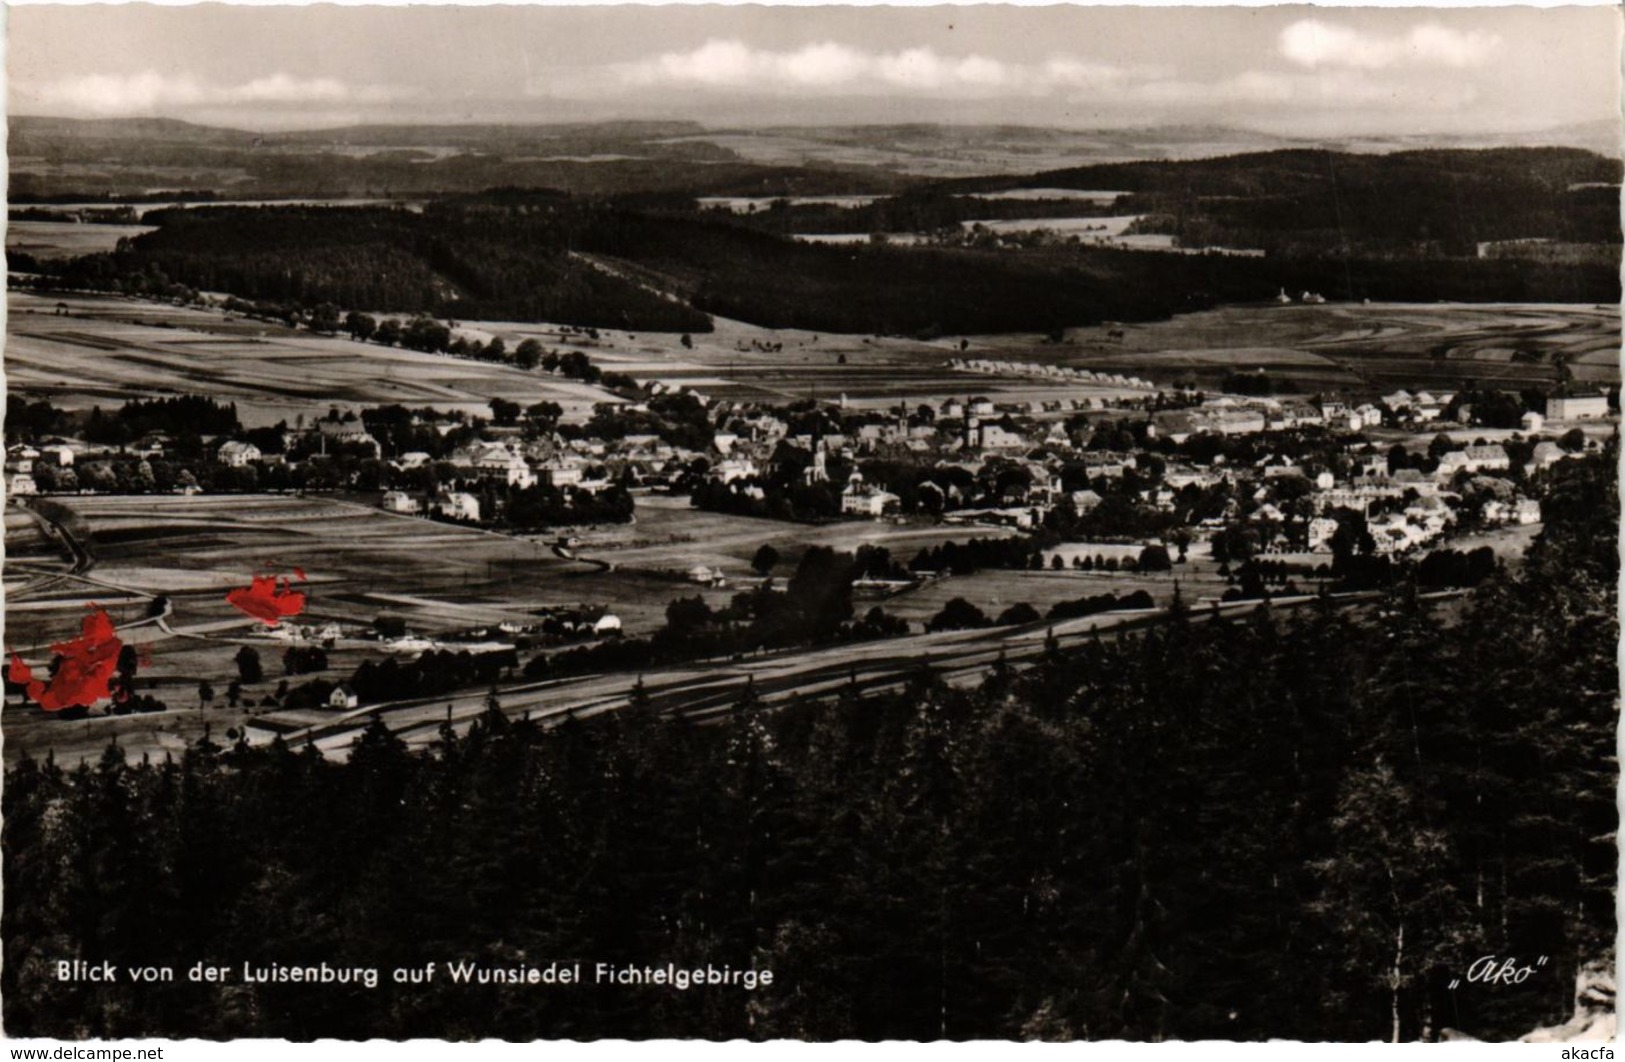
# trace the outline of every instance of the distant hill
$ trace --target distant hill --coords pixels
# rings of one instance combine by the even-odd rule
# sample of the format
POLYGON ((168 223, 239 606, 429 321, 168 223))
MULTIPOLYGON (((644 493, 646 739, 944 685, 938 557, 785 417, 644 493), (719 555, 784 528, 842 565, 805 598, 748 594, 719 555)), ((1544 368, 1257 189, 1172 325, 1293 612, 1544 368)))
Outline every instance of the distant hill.
POLYGON ((247 131, 207 126, 166 118, 131 118, 77 119, 15 115, 7 117, 8 135, 14 151, 18 142, 81 141, 154 141, 218 145, 250 144, 256 135, 247 131))
POLYGON ((1588 244, 1620 244, 1619 189, 1623 168, 1620 161, 1576 148, 1431 149, 1380 155, 1294 149, 1185 161, 1145 161, 1064 168, 1018 177, 991 177, 944 182, 934 188, 940 192, 992 192, 1035 187, 1130 192, 1118 205, 1120 212, 1142 216, 1138 231, 1175 235, 1185 246, 1257 247, 1272 252, 1322 253, 1352 246, 1387 255, 1470 254, 1477 242, 1536 238, 1588 244))
POLYGON ((703 134, 705 128, 695 121, 605 121, 546 124, 446 124, 422 125, 370 124, 272 134, 263 139, 269 144, 337 144, 406 148, 434 145, 466 146, 491 149, 508 145, 544 142, 551 140, 618 142, 638 142, 703 134))

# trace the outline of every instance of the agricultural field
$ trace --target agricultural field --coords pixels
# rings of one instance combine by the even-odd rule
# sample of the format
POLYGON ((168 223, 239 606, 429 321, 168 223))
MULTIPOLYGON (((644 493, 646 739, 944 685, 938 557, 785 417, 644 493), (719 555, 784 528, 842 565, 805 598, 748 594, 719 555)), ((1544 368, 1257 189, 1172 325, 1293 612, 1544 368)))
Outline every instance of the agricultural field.
POLYGON ((624 372, 640 380, 694 388, 710 398, 780 403, 815 398, 825 402, 846 394, 850 405, 860 408, 889 407, 900 401, 940 400, 980 393, 1008 402, 1085 398, 1097 400, 1143 396, 1142 391, 1089 383, 1065 383, 953 373, 944 366, 953 357, 982 357, 1006 345, 1036 352, 1040 347, 1037 337, 946 337, 935 340, 825 333, 794 329, 768 329, 724 318, 714 318, 713 332, 691 334, 685 347, 682 336, 666 333, 601 332, 598 341, 551 326, 513 322, 467 324, 459 330, 503 335, 510 343, 532 335, 550 349, 579 350, 607 371, 624 372))
POLYGON ((400 403, 489 415, 489 399, 499 397, 526 404, 547 400, 558 402, 569 417, 585 419, 594 403, 619 400, 603 389, 539 372, 526 372, 507 366, 360 343, 341 336, 321 336, 211 311, 101 295, 43 295, 12 291, 8 297, 6 368, 10 389, 69 409, 116 405, 128 399, 199 393, 237 405, 240 419, 250 428, 325 413, 330 406, 400 403))
POLYGON ((579 554, 612 563, 617 570, 682 573, 699 564, 716 569, 735 582, 747 582, 755 578, 748 564, 762 544, 772 545, 784 558, 775 574, 788 576, 804 549, 821 546, 849 552, 865 545, 887 548, 904 565, 920 550, 949 541, 1011 535, 1007 529, 863 520, 842 521, 824 525, 808 525, 701 511, 691 508, 686 497, 647 495, 638 497, 636 523, 578 533, 579 554))
POLYGON ((112 251, 120 239, 135 237, 155 229, 146 226, 48 221, 11 220, 6 225, 5 248, 8 254, 24 253, 39 258, 61 258, 112 251))
MULTIPOLYGON (((963 598, 983 611, 991 619, 1008 608, 1025 602, 1043 615, 1055 604, 1110 593, 1122 596, 1144 589, 1159 607, 1165 607, 1173 598, 1176 580, 1185 603, 1195 605, 1208 598, 1217 599, 1228 586, 1209 564, 1201 572, 1180 564, 1172 573, 1110 574, 1075 572, 990 570, 967 575, 943 577, 917 588, 874 602, 891 614, 907 619, 918 631, 952 599, 963 598)), ((1136 556, 1141 547, 1135 545, 1131 552, 1136 556)), ((858 602, 860 609, 870 603, 858 602)))
MULTIPOLYGON (((62 548, 41 531, 49 524, 16 505, 8 508, 7 643, 32 663, 43 663, 49 645, 75 634, 89 606, 105 607, 116 624, 137 624, 159 596, 172 605, 166 623, 132 629, 125 640, 144 647, 143 685, 162 698, 190 704, 202 678, 223 687, 235 674, 230 658, 242 644, 279 657, 283 646, 255 630, 255 623, 224 600, 227 591, 247 585, 254 574, 305 572, 308 603, 299 621, 365 629, 381 613, 402 618, 412 632, 428 636, 487 625, 537 623, 550 607, 596 606, 617 615, 629 634, 647 634, 663 624, 666 604, 678 597, 699 595, 718 608, 756 578, 748 564, 760 545, 771 542, 784 556, 776 575, 788 576, 803 549, 818 544, 849 551, 864 543, 887 546, 904 563, 920 548, 1004 531, 850 521, 816 528, 694 511, 684 499, 641 498, 638 520, 629 526, 577 529, 579 561, 557 557, 552 537, 520 538, 382 512, 365 500, 270 495, 202 496, 89 496, 53 499, 69 508, 91 564, 69 575, 62 548), (702 587, 686 575, 699 564, 721 571, 728 585, 702 587)), ((331 654, 330 678, 381 652, 373 642, 343 638, 331 654)))
POLYGON ((1468 384, 1510 388, 1551 387, 1564 364, 1579 383, 1618 386, 1620 313, 1617 307, 1574 304, 1295 304, 1235 305, 1152 323, 1113 325, 1122 337, 1109 336, 1106 329, 1072 329, 1063 344, 1042 344, 1029 337, 977 337, 968 356, 1017 359, 1144 376, 1153 380, 1193 379, 1211 388, 1231 372, 1265 369, 1273 379, 1289 381, 1300 393, 1328 390, 1377 394, 1398 388, 1452 390, 1468 384))
POLYGON ((1162 385, 1187 379, 1214 390, 1230 372, 1262 369, 1304 394, 1320 391, 1375 395, 1399 388, 1454 390, 1468 383, 1513 388, 1552 386, 1562 364, 1582 386, 1619 385, 1619 309, 1578 304, 1278 304, 1229 306, 1157 322, 1071 330, 1060 344, 1037 335, 948 336, 933 340, 767 329, 719 318, 712 333, 691 335, 689 347, 677 335, 603 333, 597 342, 545 326, 510 323, 481 326, 510 338, 533 334, 550 347, 581 350, 606 369, 698 389, 710 397, 778 401, 846 395, 859 408, 980 393, 1007 402, 1135 397, 1141 393, 1091 385, 948 373, 943 364, 955 357, 1032 362, 1144 377, 1162 385))

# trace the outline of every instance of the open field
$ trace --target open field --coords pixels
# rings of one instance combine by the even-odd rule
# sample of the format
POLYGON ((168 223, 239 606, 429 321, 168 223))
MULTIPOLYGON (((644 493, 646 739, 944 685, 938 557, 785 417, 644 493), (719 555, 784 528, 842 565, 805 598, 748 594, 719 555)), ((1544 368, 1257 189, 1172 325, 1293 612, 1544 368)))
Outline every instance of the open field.
POLYGON ((1161 385, 1190 379, 1215 390, 1229 372, 1262 369, 1306 394, 1322 390, 1374 395, 1400 388, 1450 390, 1472 383, 1506 388, 1551 387, 1563 363, 1583 385, 1619 384, 1619 309, 1582 304, 1272 304, 1227 306, 1156 323, 1111 325, 1124 335, 1113 339, 1106 328, 1073 329, 1062 344, 1031 334, 948 336, 936 340, 772 330, 719 318, 713 333, 690 336, 691 349, 675 335, 603 333, 600 341, 559 336, 556 327, 511 323, 482 325, 508 337, 536 334, 548 346, 582 350, 607 369, 695 388, 712 397, 827 400, 844 393, 855 406, 877 406, 978 393, 1003 401, 1128 397, 1139 393, 1104 387, 949 373, 942 367, 950 357, 1025 361, 1141 376, 1161 385))
POLYGON ((62 258, 114 250, 120 238, 134 238, 153 229, 149 226, 120 225, 47 221, 23 221, 11 220, 6 225, 5 246, 8 253, 25 253, 40 258, 62 258))
POLYGON ((1300 391, 1333 390, 1379 393, 1397 388, 1451 390, 1470 383, 1511 388, 1550 386, 1557 380, 1559 363, 1566 363, 1578 380, 1595 385, 1619 384, 1619 308, 1584 304, 1296 304, 1235 305, 1152 323, 1121 325, 1122 338, 1109 338, 1103 329, 1075 329, 1061 345, 1042 344, 1027 336, 973 338, 969 356, 1011 358, 1140 375, 1160 382, 1191 377, 1211 388, 1229 372, 1267 368, 1272 378, 1290 380, 1300 391))
MULTIPOLYGON (((508 622, 535 623, 549 606, 598 606, 618 616, 629 634, 646 634, 662 625, 667 603, 696 593, 718 608, 755 579, 748 562, 762 543, 772 542, 785 558, 776 574, 787 576, 804 547, 822 544, 849 551, 864 543, 886 545, 904 562, 920 547, 997 533, 993 530, 846 522, 816 528, 694 511, 684 499, 643 499, 635 525, 578 530, 581 554, 612 567, 560 559, 545 538, 523 539, 387 513, 362 502, 323 497, 237 495, 58 497, 83 523, 93 564, 80 574, 68 574, 61 548, 38 531, 42 522, 16 506, 7 510, 16 564, 7 568, 7 642, 32 663, 44 663, 49 645, 75 633, 88 605, 104 606, 117 624, 138 622, 156 596, 168 597, 173 611, 165 623, 131 631, 125 640, 143 647, 142 687, 177 706, 195 705, 197 681, 207 679, 220 688, 236 675, 230 659, 242 644, 258 647, 273 685, 283 645, 255 631, 255 624, 225 601, 227 590, 247 585, 253 574, 305 569, 309 601, 301 622, 338 622, 349 628, 366 627, 380 614, 398 615, 417 633, 428 634, 508 622), (702 564, 724 572, 728 586, 702 586, 686 579, 688 569, 702 564)), ((345 674, 382 650, 373 642, 345 639, 330 654, 329 678, 345 674)))
MULTIPOLYGON (((508 322, 479 322, 478 328, 515 340, 533 335, 550 348, 580 350, 606 370, 626 373, 641 381, 657 380, 698 390, 708 397, 781 403, 814 397, 826 401, 845 394, 854 407, 887 407, 904 399, 915 401, 983 393, 1010 402, 1090 397, 1098 400, 1142 395, 1139 391, 1095 384, 1050 382, 950 373, 944 368, 950 357, 978 357, 989 348, 970 336, 968 352, 959 351, 960 336, 927 341, 900 337, 818 333, 794 329, 768 329, 724 318, 715 318, 713 333, 690 335, 687 348, 679 335, 660 333, 625 333, 602 331, 596 342, 576 333, 562 336, 556 326, 508 322)), ((1030 337, 996 337, 1018 343, 1038 344, 1030 337)))
POLYGON ((899 524, 869 520, 842 521, 823 525, 810 525, 693 510, 686 497, 647 495, 638 497, 635 524, 603 527, 578 533, 580 554, 611 563, 619 570, 683 572, 696 565, 707 565, 740 582, 755 579, 748 563, 762 544, 772 544, 783 557, 777 575, 789 575, 803 550, 820 545, 850 552, 863 545, 884 546, 904 564, 920 549, 949 541, 1009 535, 1009 530, 930 524, 899 524))
POLYGON ((1218 598, 1227 586, 1209 564, 1202 573, 1178 565, 1173 573, 1148 574, 1105 574, 1074 572, 990 570, 963 576, 949 576, 878 602, 887 612, 909 620, 918 631, 953 598, 963 598, 984 611, 991 620, 1011 606, 1026 603, 1043 615, 1055 604, 1110 593, 1122 596, 1144 589, 1159 607, 1166 607, 1172 601, 1176 580, 1185 603, 1193 605, 1206 598, 1218 598))
MULTIPOLYGON (((1185 379, 1214 390, 1229 372, 1262 369, 1301 392, 1382 393, 1399 387, 1453 390, 1470 382, 1513 388, 1551 386, 1562 363, 1583 385, 1618 385, 1619 311, 1590 305, 1333 304, 1231 306, 1154 323, 1123 325, 1118 339, 1103 329, 1074 329, 1061 344, 1032 335, 952 336, 931 340, 774 330, 718 318, 712 333, 681 335, 600 331, 598 339, 553 325, 521 322, 458 322, 459 331, 480 339, 499 334, 511 345, 533 335, 551 349, 582 351, 603 369, 698 390, 709 397, 773 401, 846 396, 857 407, 981 394, 1009 402, 1130 397, 1138 393, 1103 386, 947 373, 949 357, 1007 359, 1139 375, 1162 385, 1185 379)), ((325 337, 209 312, 106 296, 68 295, 69 317, 55 316, 56 296, 11 293, 7 364, 12 388, 74 409, 144 396, 202 391, 237 403, 245 424, 266 424, 342 404, 404 403, 485 413, 490 397, 559 402, 569 419, 585 419, 594 402, 616 400, 602 389, 542 373, 325 337)))
POLYGON ((209 311, 110 296, 13 292, 8 294, 6 369, 11 390, 68 408, 115 405, 129 399, 198 393, 237 404, 240 419, 249 427, 323 414, 331 406, 399 403, 489 414, 489 399, 499 396, 525 404, 546 400, 558 402, 570 417, 586 418, 595 402, 618 400, 602 389, 544 373, 357 342, 341 336, 324 337, 209 311), (57 313, 58 302, 66 305, 67 315, 57 313))

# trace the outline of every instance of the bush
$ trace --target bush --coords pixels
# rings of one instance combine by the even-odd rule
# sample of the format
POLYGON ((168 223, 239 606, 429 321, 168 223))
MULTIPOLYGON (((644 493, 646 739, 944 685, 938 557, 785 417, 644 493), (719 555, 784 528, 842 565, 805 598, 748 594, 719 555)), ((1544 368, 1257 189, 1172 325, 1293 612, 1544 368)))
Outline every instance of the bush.
POLYGON ((934 616, 926 623, 927 632, 966 629, 975 629, 990 626, 991 622, 983 611, 960 596, 951 600, 934 616))

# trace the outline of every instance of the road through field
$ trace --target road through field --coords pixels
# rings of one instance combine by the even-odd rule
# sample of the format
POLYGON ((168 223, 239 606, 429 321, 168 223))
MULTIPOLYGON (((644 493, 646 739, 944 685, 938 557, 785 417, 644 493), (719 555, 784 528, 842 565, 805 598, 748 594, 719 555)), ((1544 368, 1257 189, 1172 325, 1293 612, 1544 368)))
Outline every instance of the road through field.
MULTIPOLYGON (((726 713, 749 693, 770 706, 798 696, 815 697, 852 689, 865 693, 897 688, 925 667, 950 684, 975 683, 1000 660, 1016 665, 1042 655, 1051 636, 1062 651, 1098 634, 1115 634, 1164 622, 1169 612, 1156 609, 1120 611, 1056 622, 924 634, 870 642, 664 667, 643 674, 617 673, 499 687, 494 692, 502 711, 510 717, 555 722, 571 716, 583 718, 626 707, 638 682, 656 710, 703 720, 726 713)), ((362 707, 309 726, 307 716, 269 712, 248 722, 251 740, 263 742, 280 733, 289 744, 311 743, 331 757, 343 759, 361 731, 376 717, 414 748, 429 745, 445 722, 462 731, 485 710, 492 690, 473 691, 362 707)), ((1227 603, 1191 613, 1194 622, 1241 616, 1259 607, 1257 601, 1227 603)), ((1380 595, 1361 593, 1335 596, 1339 608, 1367 604, 1380 595)), ((1308 595, 1274 600, 1273 608, 1295 608, 1316 601, 1308 595)), ((1429 596, 1458 596, 1454 591, 1429 596)))

